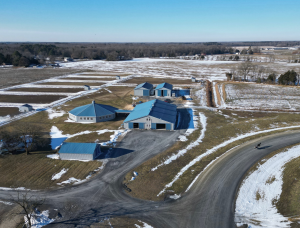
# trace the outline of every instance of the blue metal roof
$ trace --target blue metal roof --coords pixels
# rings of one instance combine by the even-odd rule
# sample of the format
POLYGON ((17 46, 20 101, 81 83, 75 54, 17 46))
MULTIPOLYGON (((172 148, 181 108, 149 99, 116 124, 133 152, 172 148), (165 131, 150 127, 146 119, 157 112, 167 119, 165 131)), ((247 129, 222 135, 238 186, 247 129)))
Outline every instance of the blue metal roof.
POLYGON ((130 113, 133 111, 131 110, 123 110, 119 109, 114 111, 117 113, 130 113))
POLYGON ((59 153, 77 154, 93 154, 95 150, 96 149, 98 144, 96 143, 71 143, 65 142, 67 143, 63 143, 59 151, 59 153))
POLYGON ((93 101, 92 104, 90 104, 78 107, 68 112, 76 116, 88 116, 92 117, 101 116, 112 114, 114 114, 117 109, 111 106, 106 105, 98 104, 93 101))
POLYGON ((164 83, 157 85, 158 86, 154 89, 157 90, 163 88, 165 88, 171 90, 173 89, 173 85, 172 85, 168 83, 164 83))
POLYGON ((153 85, 147 82, 144 83, 140 84, 134 89, 146 88, 144 89, 152 89, 153 87, 153 85))
POLYGON ((155 99, 156 100, 154 100, 137 105, 134 109, 127 117, 123 122, 127 122, 144 117, 149 115, 163 120, 169 122, 174 123, 175 125, 177 113, 177 108, 175 105, 171 104, 155 99))

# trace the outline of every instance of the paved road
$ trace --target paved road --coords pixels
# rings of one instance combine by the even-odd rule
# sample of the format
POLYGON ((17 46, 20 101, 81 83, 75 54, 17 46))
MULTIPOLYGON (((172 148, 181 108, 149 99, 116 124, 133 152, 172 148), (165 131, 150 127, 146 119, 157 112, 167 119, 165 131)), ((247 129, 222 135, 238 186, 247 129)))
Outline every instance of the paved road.
MULTIPOLYGON (((235 196, 239 185, 246 171, 256 162, 271 152, 293 144, 300 143, 300 132, 290 132, 270 136, 262 140, 263 144, 266 148, 259 150, 254 149, 255 142, 250 142, 239 147, 219 159, 203 173, 189 192, 185 194, 178 200, 170 200, 163 202, 152 202, 135 199, 128 196, 122 188, 122 180, 127 172, 156 154, 164 150, 179 134, 179 132, 165 132, 158 139, 155 131, 147 131, 142 133, 150 134, 145 137, 145 142, 149 147, 142 146, 134 140, 135 134, 139 134, 139 131, 133 131, 127 137, 133 138, 133 140, 125 140, 118 146, 124 149, 131 149, 135 150, 122 156, 119 156, 122 151, 115 151, 102 173, 98 175, 90 181, 84 184, 72 187, 47 192, 47 206, 54 208, 58 208, 63 217, 46 227, 85 227, 108 216, 112 216, 125 215, 141 219, 147 222, 157 228, 184 228, 189 227, 214 228, 218 227, 227 228, 235 227, 234 218, 234 208, 235 196)), ((7 192, 0 192, 0 199, 7 199, 9 196, 7 192)))

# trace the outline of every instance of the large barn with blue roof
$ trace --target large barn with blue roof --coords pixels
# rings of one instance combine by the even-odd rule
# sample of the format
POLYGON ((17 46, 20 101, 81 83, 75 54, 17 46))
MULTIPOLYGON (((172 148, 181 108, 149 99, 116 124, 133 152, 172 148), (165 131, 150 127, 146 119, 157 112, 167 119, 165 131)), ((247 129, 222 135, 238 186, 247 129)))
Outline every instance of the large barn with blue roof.
POLYGON ((93 123, 106 121, 110 120, 115 119, 116 115, 116 112, 118 109, 111 106, 100 104, 95 103, 95 101, 94 101, 90 104, 78 107, 70 111, 69 112, 69 118, 74 121, 76 122, 83 123, 93 123))
POLYGON ((124 128, 129 129, 157 129, 174 130, 177 117, 177 109, 176 105, 170 104, 156 99, 151 101, 150 101, 137 105, 131 113, 127 117, 124 121, 124 128))
POLYGON ((149 96, 153 95, 153 85, 147 82, 140 84, 134 89, 134 95, 137 96, 149 96))

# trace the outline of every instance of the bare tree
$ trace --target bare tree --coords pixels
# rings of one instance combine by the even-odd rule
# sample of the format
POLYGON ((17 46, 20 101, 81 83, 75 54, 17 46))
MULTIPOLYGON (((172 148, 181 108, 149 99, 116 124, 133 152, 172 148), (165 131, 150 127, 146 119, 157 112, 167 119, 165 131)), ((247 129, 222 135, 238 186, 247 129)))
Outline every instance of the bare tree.
POLYGON ((29 153, 29 152, 37 148, 37 146, 42 145, 44 145, 45 141, 45 140, 42 136, 42 128, 38 125, 28 122, 24 122, 16 124, 15 127, 16 133, 18 136, 18 140, 25 145, 24 146, 27 156, 29 153))
POLYGON ((31 228, 33 224, 32 225, 32 221, 36 216, 36 212, 38 208, 39 207, 44 204, 45 200, 45 198, 40 198, 33 195, 29 194, 29 191, 23 192, 18 191, 18 192, 16 197, 13 197, 13 195, 11 200, 14 204, 18 205, 21 210, 18 214, 24 215, 25 221, 27 228, 31 228))
POLYGON ((241 76, 243 76, 244 80, 245 82, 247 77, 248 76, 252 69, 253 65, 251 62, 247 61, 246 61, 242 63, 241 63, 238 68, 238 71, 241 76))
POLYGON ((275 55, 273 54, 269 54, 271 55, 268 55, 269 62, 275 62, 275 55))
POLYGON ((259 67, 260 66, 256 65, 253 64, 251 68, 251 77, 255 77, 253 78, 256 79, 258 74, 259 68, 259 67))

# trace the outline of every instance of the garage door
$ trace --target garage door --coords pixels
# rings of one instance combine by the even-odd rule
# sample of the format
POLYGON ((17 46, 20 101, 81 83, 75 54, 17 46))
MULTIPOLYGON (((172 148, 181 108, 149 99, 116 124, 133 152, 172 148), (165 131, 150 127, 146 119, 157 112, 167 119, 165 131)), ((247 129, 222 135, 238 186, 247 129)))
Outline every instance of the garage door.
POLYGON ((156 129, 166 129, 166 124, 156 124, 156 129))

